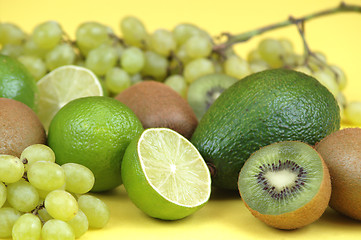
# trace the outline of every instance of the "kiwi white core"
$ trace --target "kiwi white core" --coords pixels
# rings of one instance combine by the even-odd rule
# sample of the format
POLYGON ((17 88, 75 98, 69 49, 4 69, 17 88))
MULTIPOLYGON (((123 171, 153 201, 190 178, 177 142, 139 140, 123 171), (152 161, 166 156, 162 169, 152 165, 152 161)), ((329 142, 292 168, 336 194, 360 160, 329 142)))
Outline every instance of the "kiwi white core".
POLYGON ((271 185, 275 187, 275 190, 280 192, 282 190, 286 188, 286 187, 291 188, 296 185, 296 181, 298 178, 296 173, 285 169, 277 171, 269 171, 264 174, 265 177, 271 185))

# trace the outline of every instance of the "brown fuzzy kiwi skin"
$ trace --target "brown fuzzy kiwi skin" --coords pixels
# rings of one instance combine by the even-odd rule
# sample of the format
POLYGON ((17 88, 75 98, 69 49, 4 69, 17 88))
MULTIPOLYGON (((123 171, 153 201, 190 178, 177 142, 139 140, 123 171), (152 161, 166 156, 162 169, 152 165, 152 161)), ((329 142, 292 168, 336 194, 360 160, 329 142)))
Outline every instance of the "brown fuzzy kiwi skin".
POLYGON ((24 149, 28 146, 34 144, 46 144, 46 133, 44 127, 35 113, 31 108, 24 104, 18 101, 11 99, 4 98, 0 98, 0 154, 6 154, 15 156, 19 157, 24 149))
POLYGON ((331 178, 332 190, 331 198, 329 203, 330 207, 342 214, 357 220, 361 220, 361 128, 344 128, 329 135, 316 144, 315 148, 321 155, 324 159, 329 169, 331 178))
POLYGON ((196 116, 189 104, 178 93, 168 86, 160 82, 146 80, 132 86, 115 96, 115 98, 129 107, 141 121, 144 128, 149 128, 164 127, 172 129, 176 131, 188 139, 191 137, 198 123, 196 116))
POLYGON ((318 192, 311 201, 306 204, 302 207, 292 212, 282 214, 278 215, 272 215, 262 214, 257 211, 252 209, 244 202, 245 205, 253 215, 268 225, 280 229, 287 230, 291 230, 301 228, 310 224, 314 222, 320 218, 327 208, 329 201, 331 193, 331 184, 329 172, 327 167, 324 161, 322 159, 323 171, 323 180, 321 184, 318 192))

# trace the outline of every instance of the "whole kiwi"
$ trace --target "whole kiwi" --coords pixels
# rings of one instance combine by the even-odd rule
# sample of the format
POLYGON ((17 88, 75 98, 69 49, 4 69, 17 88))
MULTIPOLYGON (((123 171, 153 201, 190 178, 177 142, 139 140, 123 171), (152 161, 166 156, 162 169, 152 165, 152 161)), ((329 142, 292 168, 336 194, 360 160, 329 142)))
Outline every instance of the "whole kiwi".
POLYGON ((330 202, 330 207, 344 215, 361 221, 361 128, 345 128, 329 135, 316 144, 315 148, 320 154, 328 166, 331 178, 332 190, 330 202))
POLYGON ((45 144, 46 142, 46 135, 45 130, 43 126, 34 111, 29 107, 23 103, 12 99, 0 98, 0 154, 6 154, 13 155, 19 157, 24 149, 28 146, 36 143, 45 144))
POLYGON ((192 135, 198 123, 197 117, 192 109, 185 99, 181 97, 178 93, 168 86, 160 82, 148 80, 146 81, 140 82, 130 87, 117 95, 115 98, 129 107, 141 121, 144 128, 163 127, 172 129, 189 139, 192 135))

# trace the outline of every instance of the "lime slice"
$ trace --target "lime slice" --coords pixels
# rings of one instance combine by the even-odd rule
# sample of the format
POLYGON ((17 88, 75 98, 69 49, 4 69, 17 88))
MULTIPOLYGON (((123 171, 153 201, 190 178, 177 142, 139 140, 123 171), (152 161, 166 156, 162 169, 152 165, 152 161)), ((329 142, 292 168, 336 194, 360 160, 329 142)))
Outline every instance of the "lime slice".
POLYGON ((198 151, 188 140, 178 133, 170 129, 164 128, 149 128, 142 133, 141 136, 133 140, 128 147, 122 161, 121 172, 124 186, 130 198, 136 206, 151 217, 167 220, 174 220, 183 218, 193 213, 205 205, 210 196, 211 190, 211 180, 210 173, 206 164, 198 151))
POLYGON ((93 96, 103 96, 103 92, 101 84, 94 73, 87 69, 82 67, 70 65, 66 65, 58 68, 52 71, 39 80, 37 84, 39 91, 38 116, 47 131, 52 119, 59 109, 72 100, 82 97, 93 96))

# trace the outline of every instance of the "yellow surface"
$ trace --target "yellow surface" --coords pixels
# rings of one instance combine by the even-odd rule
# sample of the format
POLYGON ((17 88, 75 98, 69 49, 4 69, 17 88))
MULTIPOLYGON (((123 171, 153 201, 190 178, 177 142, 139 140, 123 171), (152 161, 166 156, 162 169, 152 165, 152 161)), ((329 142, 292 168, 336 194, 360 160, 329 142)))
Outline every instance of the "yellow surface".
MULTIPOLYGON (((171 29, 179 23, 184 22, 190 22, 198 25, 214 35, 227 31, 234 34, 243 32, 286 19, 290 15, 297 17, 323 9, 333 7, 339 4, 339 0, 274 0, 270 1, 252 0, 247 1, 237 0, 212 1, 208 0, 184 0, 180 1, 162 0, 120 0, 116 1, 106 0, 95 1, 77 0, 33 0, 0 0, 0 22, 14 22, 29 33, 38 23, 48 20, 56 20, 60 22, 67 33, 73 38, 77 25, 83 22, 91 20, 100 22, 110 26, 119 34, 119 23, 121 18, 127 15, 134 15, 143 20, 150 33, 158 28, 171 29)), ((268 227, 253 217, 245 208, 238 194, 229 192, 213 191, 211 200, 205 207, 193 215, 185 219, 171 222, 161 221, 147 217, 130 202, 123 187, 99 196, 109 205, 111 212, 111 220, 104 229, 88 231, 81 240, 118 239, 242 239, 357 239, 361 236, 361 222, 357 222, 341 216, 329 208, 319 221, 302 229, 294 231, 281 231, 268 227)), ((344 92, 348 100, 361 100, 361 81, 359 72, 361 68, 361 14, 353 13, 328 16, 306 23, 306 36, 311 48, 325 53, 329 62, 336 64, 346 71, 349 81, 344 92)), ((237 46, 237 51, 245 58, 248 51, 256 46, 260 39, 267 36, 276 37, 287 37, 293 41, 298 52, 302 50, 302 44, 295 27, 292 26, 256 37, 248 42, 237 46)), ((347 3, 361 4, 360 0, 347 1, 347 3)))

